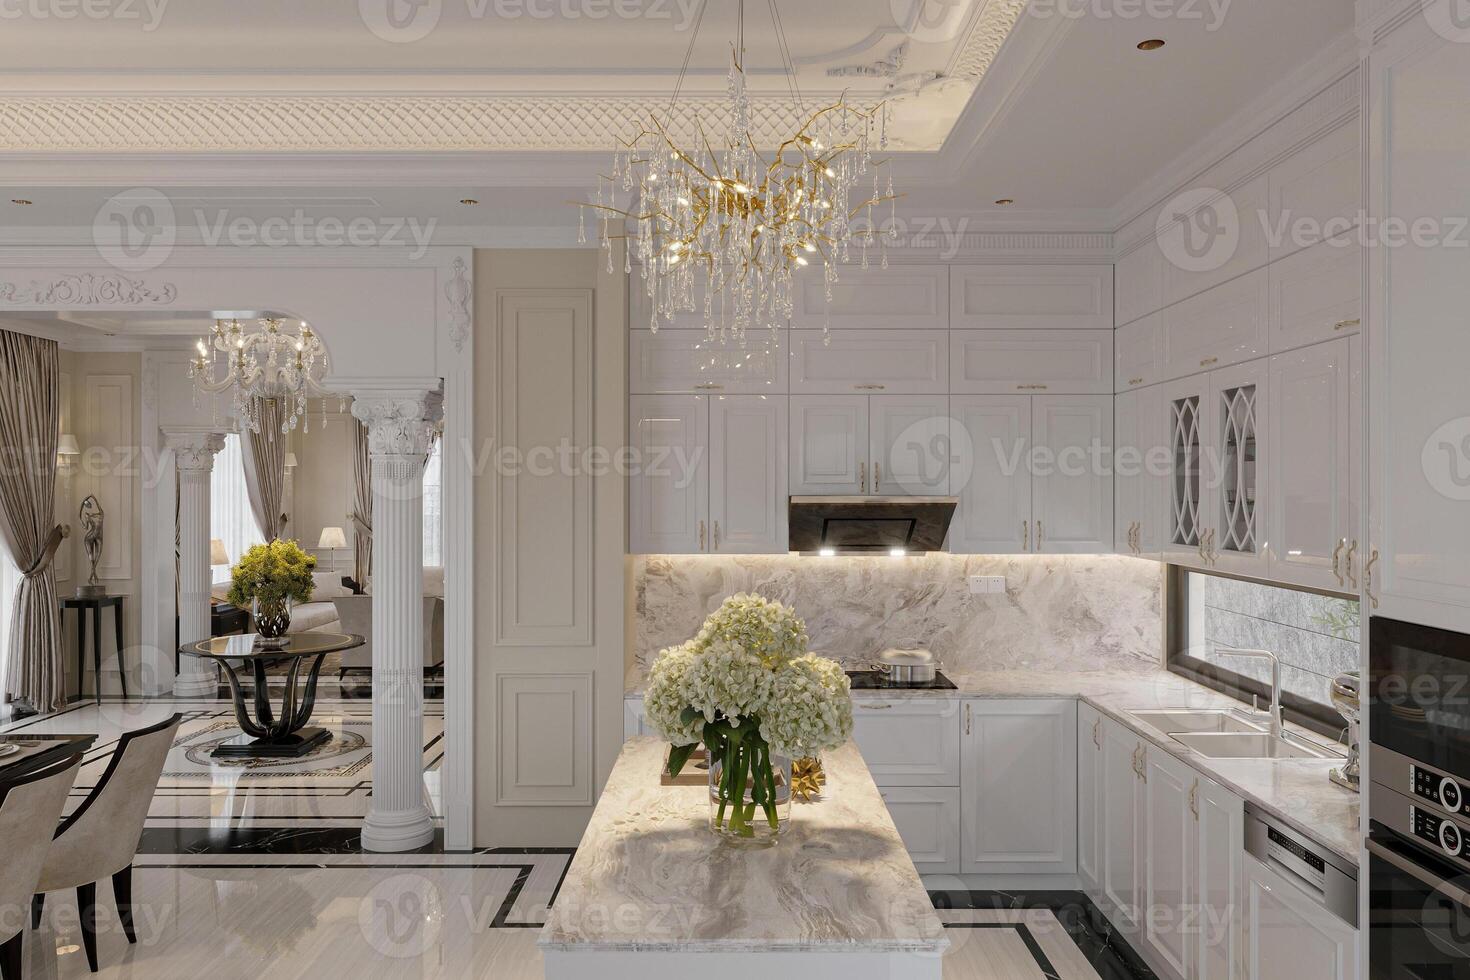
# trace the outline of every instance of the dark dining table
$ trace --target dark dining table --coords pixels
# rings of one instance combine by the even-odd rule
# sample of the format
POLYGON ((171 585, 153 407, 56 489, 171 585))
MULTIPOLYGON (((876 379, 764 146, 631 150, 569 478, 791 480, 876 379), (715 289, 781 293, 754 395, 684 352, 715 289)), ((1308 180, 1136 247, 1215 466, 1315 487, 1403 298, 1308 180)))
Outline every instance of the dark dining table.
POLYGON ((95 734, 14 734, 0 734, 0 775, 0 783, 4 783, 37 771, 73 755, 87 751, 99 737, 95 734), (11 745, 18 746, 18 749, 7 749, 11 745))

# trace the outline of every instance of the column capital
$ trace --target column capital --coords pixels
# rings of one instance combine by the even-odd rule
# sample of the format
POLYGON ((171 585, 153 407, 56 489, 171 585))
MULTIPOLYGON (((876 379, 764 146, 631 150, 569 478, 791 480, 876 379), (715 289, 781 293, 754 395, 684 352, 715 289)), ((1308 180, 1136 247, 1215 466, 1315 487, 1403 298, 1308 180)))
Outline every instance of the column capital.
POLYGON ((352 414, 367 427, 369 455, 374 457, 395 456, 426 456, 430 448, 430 432, 442 408, 442 396, 436 391, 417 388, 391 390, 378 389, 353 393, 352 414))
POLYGON ((164 430, 165 446, 174 453, 175 467, 181 471, 208 471, 212 469, 214 457, 224 446, 224 433, 212 430, 176 428, 164 430))

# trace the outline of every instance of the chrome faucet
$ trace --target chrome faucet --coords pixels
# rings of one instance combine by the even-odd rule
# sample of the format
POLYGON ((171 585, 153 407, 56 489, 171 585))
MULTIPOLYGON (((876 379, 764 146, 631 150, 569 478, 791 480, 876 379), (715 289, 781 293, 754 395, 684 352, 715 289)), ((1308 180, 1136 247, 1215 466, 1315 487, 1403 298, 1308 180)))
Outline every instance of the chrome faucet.
POLYGON ((1217 647, 1215 651, 1221 655, 1261 659, 1268 659, 1271 663, 1271 700, 1269 710, 1269 730, 1272 737, 1283 738, 1283 727, 1281 703, 1280 670, 1280 660, 1273 652, 1261 649, 1250 649, 1217 647))

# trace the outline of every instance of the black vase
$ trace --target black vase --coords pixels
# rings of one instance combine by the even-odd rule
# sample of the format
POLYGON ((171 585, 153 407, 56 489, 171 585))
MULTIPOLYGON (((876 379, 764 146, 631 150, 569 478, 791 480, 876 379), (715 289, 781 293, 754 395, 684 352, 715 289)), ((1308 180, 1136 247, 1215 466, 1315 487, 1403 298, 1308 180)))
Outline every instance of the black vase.
POLYGON ((268 601, 254 600, 253 616, 259 645, 265 647, 279 647, 285 644, 291 620, 291 606, 289 600, 268 601))

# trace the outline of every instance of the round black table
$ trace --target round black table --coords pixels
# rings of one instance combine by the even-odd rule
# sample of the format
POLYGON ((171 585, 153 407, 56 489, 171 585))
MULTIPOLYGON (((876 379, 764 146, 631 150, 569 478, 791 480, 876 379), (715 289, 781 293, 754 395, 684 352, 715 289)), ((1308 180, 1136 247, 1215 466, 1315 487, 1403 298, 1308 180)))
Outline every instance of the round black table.
POLYGON ((318 727, 305 727, 314 705, 318 677, 325 655, 362 646, 365 640, 359 635, 308 631, 290 635, 283 647, 257 648, 255 633, 225 636, 183 645, 180 653, 221 662, 232 692, 236 717, 243 734, 218 745, 210 755, 220 758, 299 757, 331 739, 330 732, 318 727), (267 665, 289 662, 279 718, 275 715, 268 688, 267 665), (232 660, 249 664, 253 674, 255 719, 250 718, 241 684, 232 660), (298 686, 303 661, 312 660, 299 699, 298 686))

